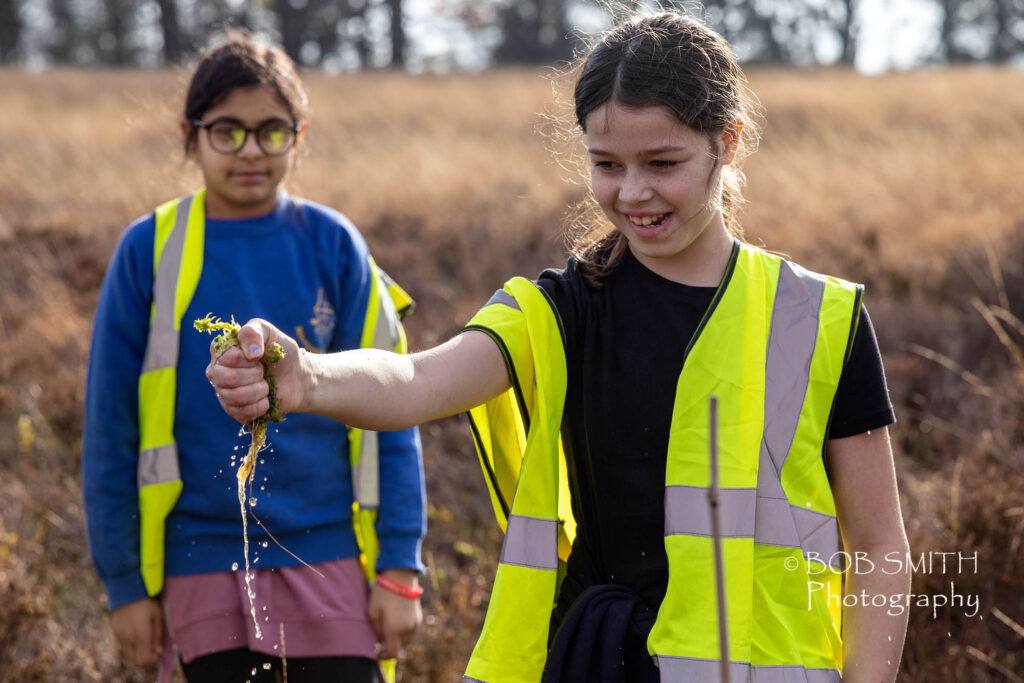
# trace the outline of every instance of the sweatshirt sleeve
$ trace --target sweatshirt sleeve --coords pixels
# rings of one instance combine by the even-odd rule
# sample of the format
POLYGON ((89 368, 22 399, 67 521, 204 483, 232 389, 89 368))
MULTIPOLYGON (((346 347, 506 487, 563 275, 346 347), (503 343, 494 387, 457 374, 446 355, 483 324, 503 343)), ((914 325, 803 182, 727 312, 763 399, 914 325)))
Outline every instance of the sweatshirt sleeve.
MULTIPOLYGON (((378 433, 379 492, 380 502, 376 523, 379 550, 376 571, 391 569, 411 569, 421 572, 425 570, 421 557, 422 540, 426 530, 426 500, 421 445, 418 428, 378 433)), ((370 296, 388 296, 381 281, 371 266, 369 252, 361 236, 352 227, 344 259, 342 290, 342 306, 339 312, 340 342, 343 348, 373 347, 373 335, 365 335, 363 330, 370 296)))
POLYGON ((85 397, 82 454, 82 483, 89 549, 98 575, 104 585, 110 609, 144 598, 147 594, 140 571, 137 471, 138 453, 138 385, 148 333, 152 277, 153 217, 149 216, 133 224, 121 239, 106 273, 96 311, 90 349, 85 397))

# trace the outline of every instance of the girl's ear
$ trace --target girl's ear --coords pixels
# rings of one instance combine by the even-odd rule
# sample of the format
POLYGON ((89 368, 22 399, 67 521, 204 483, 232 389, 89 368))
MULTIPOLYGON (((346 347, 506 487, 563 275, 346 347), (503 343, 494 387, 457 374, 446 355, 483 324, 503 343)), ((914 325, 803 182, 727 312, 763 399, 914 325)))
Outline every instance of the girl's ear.
POLYGON ((193 129, 192 124, 182 118, 179 122, 179 126, 182 132, 183 138, 186 144, 186 155, 191 157, 194 147, 194 141, 189 144, 189 137, 191 134, 193 129))
POLYGON ((735 125, 727 127, 722 133, 722 161, 723 165, 732 163, 735 159, 740 141, 743 125, 742 121, 737 121, 735 125))

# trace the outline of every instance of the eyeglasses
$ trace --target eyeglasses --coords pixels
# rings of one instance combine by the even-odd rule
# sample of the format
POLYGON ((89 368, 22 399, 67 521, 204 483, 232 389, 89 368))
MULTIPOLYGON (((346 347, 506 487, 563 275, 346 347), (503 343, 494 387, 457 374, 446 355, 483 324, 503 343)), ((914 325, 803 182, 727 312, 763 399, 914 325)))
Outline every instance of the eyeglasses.
POLYGON ((192 126, 207 130, 210 144, 215 151, 226 154, 235 154, 244 147, 250 134, 254 134, 259 148, 268 156, 280 156, 286 154, 294 145, 300 127, 277 119, 269 120, 254 128, 244 126, 236 121, 225 119, 211 122, 196 120, 191 121, 192 126))

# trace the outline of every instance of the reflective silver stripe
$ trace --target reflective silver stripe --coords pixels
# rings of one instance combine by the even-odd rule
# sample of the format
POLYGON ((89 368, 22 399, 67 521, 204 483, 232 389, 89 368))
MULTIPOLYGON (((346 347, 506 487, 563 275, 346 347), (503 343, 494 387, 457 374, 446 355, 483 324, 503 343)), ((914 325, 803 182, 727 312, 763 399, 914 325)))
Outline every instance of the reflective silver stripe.
MULTIPOLYGON (((729 674, 731 683, 841 683, 842 678, 838 670, 833 669, 805 668, 799 665, 755 666, 745 662, 729 662, 729 674)), ((712 660, 656 655, 655 659, 659 669, 661 683, 715 683, 720 681, 721 666, 719 660, 712 660)))
POLYGON ((841 570, 842 564, 839 552, 842 549, 837 521, 835 517, 791 504, 784 499, 761 497, 759 489, 757 503, 755 543, 763 545, 800 548, 809 558, 841 570))
POLYGON ((491 298, 486 302, 485 307, 496 303, 505 305, 515 309, 516 310, 522 310, 515 298, 503 290, 497 290, 491 298))
POLYGON ((800 537, 789 509, 790 504, 783 490, 778 472, 762 440, 758 473, 755 542, 764 545, 791 547, 795 548, 800 546, 800 537))
MULTIPOLYGON (((712 533, 707 488, 702 487, 673 485, 666 487, 665 497, 666 519, 666 535, 685 534, 710 537, 712 533)), ((719 511, 721 535, 725 538, 754 538, 755 524, 756 489, 752 488, 719 488, 719 511)))
POLYGON ((488 683, 480 679, 472 678, 468 676, 464 676, 461 683, 488 683))
POLYGON ((799 267, 782 260, 767 347, 765 390, 764 446, 775 464, 777 472, 781 472, 796 432, 809 381, 809 372, 817 337, 819 313, 825 290, 825 282, 799 267))
POLYGON ((176 367, 179 347, 179 334, 175 327, 175 303, 177 286, 183 255, 185 239, 193 197, 189 196, 181 200, 176 207, 175 223, 162 250, 155 275, 152 294, 154 313, 142 368, 143 373, 162 368, 176 367))
POLYGON ((800 544, 805 554, 809 554, 821 563, 828 564, 838 570, 842 570, 842 559, 839 552, 842 548, 840 535, 837 520, 834 516, 793 505, 790 510, 800 536, 800 544))
MULTIPOLYGON (((678 683, 687 682, 713 683, 720 680, 721 667, 718 660, 709 660, 659 655, 655 655, 655 660, 659 670, 659 679, 661 683, 678 683)), ((729 662, 730 683, 749 682, 750 670, 750 665, 742 662, 729 662)))
POLYGON ((557 570, 557 520, 537 518, 513 514, 509 516, 501 554, 499 559, 501 563, 547 570, 557 570))
POLYGON ((377 281, 377 293, 379 301, 378 313, 372 342, 373 348, 391 351, 395 350, 401 338, 399 331, 399 316, 394 303, 387 291, 386 285, 378 276, 377 281))
POLYGON ((765 384, 765 424, 758 471, 755 542, 763 545, 802 548, 803 552, 834 564, 838 562, 839 534, 835 517, 790 504, 781 484, 781 473, 792 445, 809 382, 809 372, 817 338, 819 314, 825 291, 825 280, 783 259, 781 265, 768 342, 765 384))
POLYGON ((354 467, 353 478, 354 496, 361 509, 374 510, 379 509, 379 466, 378 433, 373 431, 362 431, 359 464, 354 467))
POLYGON ((178 480, 180 476, 176 446, 173 442, 162 446, 140 452, 137 473, 137 482, 139 487, 178 480))

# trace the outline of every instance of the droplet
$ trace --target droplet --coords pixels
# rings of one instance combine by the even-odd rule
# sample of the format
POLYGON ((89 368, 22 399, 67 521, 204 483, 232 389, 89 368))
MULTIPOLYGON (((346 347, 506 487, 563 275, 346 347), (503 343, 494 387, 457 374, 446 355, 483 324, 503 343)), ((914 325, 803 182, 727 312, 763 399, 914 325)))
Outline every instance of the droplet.
POLYGON ((235 562, 233 563, 232 564, 232 571, 237 571, 238 569, 238 564, 239 563, 235 562))
POLYGON ((254 667, 251 671, 251 675, 255 676, 256 675, 258 670, 254 667))
POLYGON ((268 543, 267 541, 262 541, 261 543, 261 547, 266 548, 267 548, 269 544, 268 543))
POLYGON ((263 668, 264 670, 268 670, 271 668, 271 664, 268 662, 267 662, 263 664, 263 668))
POLYGON ((257 499, 254 497, 250 497, 249 502, 250 507, 254 507, 257 503, 257 499))

